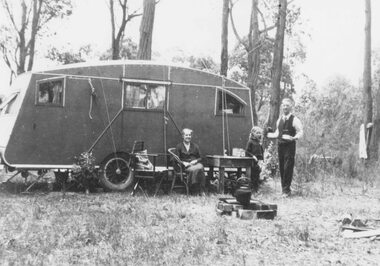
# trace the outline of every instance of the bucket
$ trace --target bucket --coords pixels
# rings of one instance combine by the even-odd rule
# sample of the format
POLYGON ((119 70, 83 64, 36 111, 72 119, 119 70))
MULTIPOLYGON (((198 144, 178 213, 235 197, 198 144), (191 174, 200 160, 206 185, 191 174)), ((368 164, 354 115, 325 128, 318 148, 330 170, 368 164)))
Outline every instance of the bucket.
POLYGON ((236 189, 235 193, 235 197, 238 202, 243 205, 247 205, 250 203, 252 192, 250 188, 245 186, 241 186, 240 188, 236 189))

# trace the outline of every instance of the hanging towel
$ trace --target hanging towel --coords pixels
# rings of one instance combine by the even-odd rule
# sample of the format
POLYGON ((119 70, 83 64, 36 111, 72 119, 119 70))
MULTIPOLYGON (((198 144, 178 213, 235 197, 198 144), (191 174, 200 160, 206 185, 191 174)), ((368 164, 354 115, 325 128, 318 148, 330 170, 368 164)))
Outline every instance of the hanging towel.
POLYGON ((359 139, 359 158, 366 159, 367 159, 366 141, 365 138, 365 129, 364 124, 361 124, 360 128, 359 139))

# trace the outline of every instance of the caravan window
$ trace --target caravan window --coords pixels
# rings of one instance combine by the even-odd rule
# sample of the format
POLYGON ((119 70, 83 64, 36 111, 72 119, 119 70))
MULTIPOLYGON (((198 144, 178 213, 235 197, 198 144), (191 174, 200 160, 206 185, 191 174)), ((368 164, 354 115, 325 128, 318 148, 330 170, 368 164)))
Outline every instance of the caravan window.
POLYGON ((18 93, 13 93, 15 94, 12 94, 7 98, 0 104, 0 115, 13 114, 15 110, 13 109, 16 109, 11 107, 15 105, 14 104, 18 95, 18 93))
POLYGON ((64 96, 64 79, 49 79, 45 80, 42 80, 37 82, 37 88, 36 103, 40 105, 50 105, 63 106, 64 96))
POLYGON ((162 110, 164 107, 165 99, 166 87, 162 85, 150 84, 126 84, 124 94, 124 108, 132 108, 148 110, 162 110))
POLYGON ((243 103, 237 98, 230 94, 230 93, 219 90, 218 89, 217 96, 217 114, 221 114, 223 109, 225 113, 231 114, 242 115, 244 114, 244 103, 243 103))

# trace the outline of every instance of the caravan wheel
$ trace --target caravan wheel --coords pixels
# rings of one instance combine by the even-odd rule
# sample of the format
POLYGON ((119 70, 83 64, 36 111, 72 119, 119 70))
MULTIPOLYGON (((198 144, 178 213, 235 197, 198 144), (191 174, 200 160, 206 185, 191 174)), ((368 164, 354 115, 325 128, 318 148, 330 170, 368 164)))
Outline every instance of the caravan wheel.
POLYGON ((107 157, 104 161, 101 166, 102 171, 100 177, 100 181, 104 188, 114 191, 120 191, 125 189, 132 184, 133 180, 133 172, 130 167, 129 157, 127 154, 123 154, 117 153, 118 154, 113 154, 107 157))

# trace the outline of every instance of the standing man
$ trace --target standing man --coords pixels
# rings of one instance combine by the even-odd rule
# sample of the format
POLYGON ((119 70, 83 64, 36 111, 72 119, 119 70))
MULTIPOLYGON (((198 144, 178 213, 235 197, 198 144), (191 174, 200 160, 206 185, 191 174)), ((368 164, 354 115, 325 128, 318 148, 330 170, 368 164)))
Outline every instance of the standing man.
POLYGON ((278 152, 279 164, 281 179, 282 190, 283 196, 287 197, 291 195, 291 189, 290 189, 293 176, 293 172, 295 159, 296 147, 296 141, 303 136, 303 129, 301 121, 295 116, 291 113, 293 105, 293 101, 289 98, 284 98, 282 101, 282 109, 283 113, 280 117, 277 122, 277 127, 275 133, 268 133, 267 138, 278 138, 278 152))

